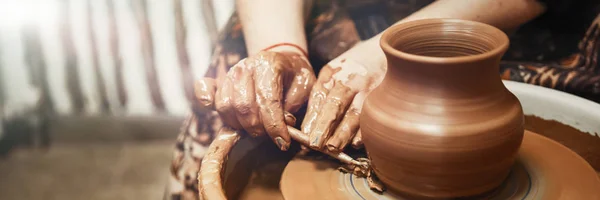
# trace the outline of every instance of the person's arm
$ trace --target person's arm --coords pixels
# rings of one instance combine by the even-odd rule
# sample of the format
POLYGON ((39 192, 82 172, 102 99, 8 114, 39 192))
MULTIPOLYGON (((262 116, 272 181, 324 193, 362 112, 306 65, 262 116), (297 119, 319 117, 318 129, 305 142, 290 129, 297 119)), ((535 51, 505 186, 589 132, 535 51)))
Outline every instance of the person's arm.
MULTIPOLYGON (((394 24, 395 25, 400 23, 422 19, 439 18, 452 18, 476 21, 492 25, 506 32, 512 31, 527 22, 542 14, 546 9, 538 0, 439 0, 434 2, 394 24)), ((362 64, 368 66, 379 66, 385 63, 385 58, 379 46, 379 41, 382 33, 373 37, 352 48, 348 51, 339 57, 347 57, 358 58, 355 60, 363 60, 362 64), (367 55, 360 52, 375 52, 377 53, 367 55)))
POLYGON ((439 0, 431 4, 403 19, 398 22, 399 23, 421 19, 436 18, 454 18, 482 22, 496 27, 505 31, 509 31, 514 29, 543 13, 545 9, 541 2, 534 0, 439 0))
MULTIPOLYGON (((297 45, 303 52, 307 52, 307 45, 304 26, 305 11, 309 1, 301 0, 237 0, 237 10, 240 18, 247 47, 248 55, 253 55, 264 49, 280 44, 290 44, 297 45)), ((297 51, 299 50, 287 45, 272 48, 275 50, 284 49, 282 50, 297 51)))
MULTIPOLYGON (((321 148, 325 146, 331 151, 342 151, 351 140, 353 146, 360 146, 361 142, 360 130, 358 117, 365 97, 381 81, 386 70, 386 60, 384 54, 379 45, 380 34, 356 45, 330 62, 322 69, 317 81, 314 86, 310 97, 307 112, 302 125, 303 132, 310 135, 310 145, 314 148, 321 148), (336 104, 327 104, 330 98, 337 99, 336 104), (337 95, 349 93, 351 95, 337 95), (336 128, 333 124, 339 124, 336 128)), ((494 26, 506 31, 510 31, 543 13, 545 9, 540 2, 533 0, 438 0, 405 18, 395 24, 422 19, 439 18, 452 18, 483 22, 494 26)))

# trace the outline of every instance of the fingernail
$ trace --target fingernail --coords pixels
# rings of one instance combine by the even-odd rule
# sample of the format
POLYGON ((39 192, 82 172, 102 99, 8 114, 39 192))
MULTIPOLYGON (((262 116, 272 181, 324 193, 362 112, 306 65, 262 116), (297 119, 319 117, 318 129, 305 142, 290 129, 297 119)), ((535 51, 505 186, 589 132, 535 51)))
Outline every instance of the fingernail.
POLYGON ((294 116, 290 113, 286 112, 284 115, 284 118, 287 125, 294 126, 296 122, 296 120, 295 116, 294 116))
POLYGON ((275 139, 276 145, 281 149, 279 150, 286 151, 287 151, 289 147, 289 144, 286 142, 285 141, 282 137, 276 137, 275 139))
POLYGON ((312 148, 319 148, 320 150, 321 146, 321 137, 319 136, 317 136, 313 138, 313 141, 312 139, 309 145, 312 148))
POLYGON ((335 146, 330 144, 327 144, 326 146, 328 150, 328 151, 336 153, 340 150, 335 146))

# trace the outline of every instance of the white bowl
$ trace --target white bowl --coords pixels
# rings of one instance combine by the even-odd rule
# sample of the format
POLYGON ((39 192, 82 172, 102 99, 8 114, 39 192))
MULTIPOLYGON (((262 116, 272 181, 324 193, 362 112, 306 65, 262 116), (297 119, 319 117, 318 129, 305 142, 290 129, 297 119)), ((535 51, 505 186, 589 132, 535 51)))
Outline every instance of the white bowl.
POLYGON ((522 83, 511 81, 503 81, 505 86, 518 98, 522 105, 525 115, 534 115, 547 120, 554 120, 573 127, 583 132, 594 134, 600 134, 600 104, 591 101, 586 99, 553 89, 522 83))

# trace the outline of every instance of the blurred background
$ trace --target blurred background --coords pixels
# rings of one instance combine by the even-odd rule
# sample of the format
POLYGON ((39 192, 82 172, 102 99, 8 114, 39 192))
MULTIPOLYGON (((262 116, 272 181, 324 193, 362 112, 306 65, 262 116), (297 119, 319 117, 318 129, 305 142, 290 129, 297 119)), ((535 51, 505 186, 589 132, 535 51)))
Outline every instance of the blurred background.
POLYGON ((0 0, 0 199, 158 199, 163 195, 167 181, 172 149, 181 122, 188 111, 192 80, 202 77, 211 61, 209 57, 219 29, 223 27, 233 12, 235 0, 0 0))

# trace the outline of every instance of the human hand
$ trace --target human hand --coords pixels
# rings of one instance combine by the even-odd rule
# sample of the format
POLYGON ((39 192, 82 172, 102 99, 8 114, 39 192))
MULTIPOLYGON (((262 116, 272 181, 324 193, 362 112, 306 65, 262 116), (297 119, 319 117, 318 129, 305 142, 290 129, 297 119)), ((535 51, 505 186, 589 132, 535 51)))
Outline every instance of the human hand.
POLYGON ((322 149, 325 145, 327 149, 332 152, 338 152, 343 150, 351 141, 355 148, 362 146, 362 142, 359 125, 359 117, 363 103, 368 93, 380 83, 386 70, 376 66, 370 68, 346 57, 342 55, 329 63, 320 71, 318 79, 311 92, 306 115, 302 124, 302 133, 309 135, 309 144, 312 149, 322 149))
POLYGON ((225 77, 216 80, 208 78, 202 80, 197 83, 195 89, 198 106, 209 110, 216 109, 224 124, 235 129, 242 129, 252 136, 259 136, 267 133, 281 150, 288 150, 291 140, 286 126, 295 124, 295 117, 283 113, 296 113, 306 101, 316 77, 304 53, 296 51, 262 51, 241 61, 231 68, 225 77))

